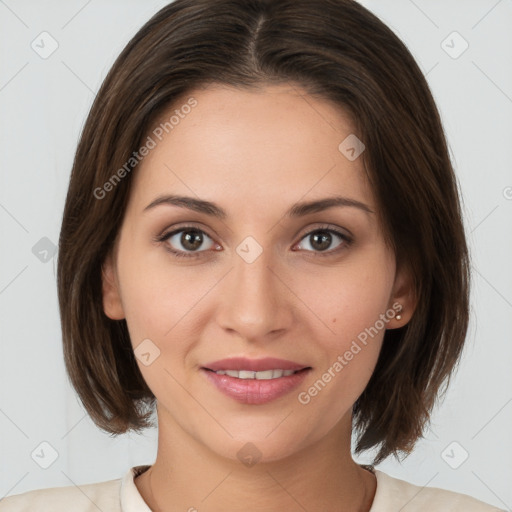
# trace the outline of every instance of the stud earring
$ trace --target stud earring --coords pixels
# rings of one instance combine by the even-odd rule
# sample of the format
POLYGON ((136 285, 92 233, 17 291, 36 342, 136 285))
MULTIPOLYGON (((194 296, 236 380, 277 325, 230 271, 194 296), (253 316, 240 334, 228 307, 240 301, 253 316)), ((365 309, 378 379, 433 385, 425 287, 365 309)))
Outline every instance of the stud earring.
POLYGON ((399 314, 398 314, 395 316, 396 320, 401 320, 402 316, 400 313, 402 312, 402 309, 401 308, 399 314))

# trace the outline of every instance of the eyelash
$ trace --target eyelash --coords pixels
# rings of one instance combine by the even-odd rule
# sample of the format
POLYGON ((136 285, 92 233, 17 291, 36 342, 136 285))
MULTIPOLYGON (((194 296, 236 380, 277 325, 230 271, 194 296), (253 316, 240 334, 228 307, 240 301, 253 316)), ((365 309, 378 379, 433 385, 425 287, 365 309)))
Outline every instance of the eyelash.
MULTIPOLYGON (((313 253, 315 256, 325 257, 335 254, 349 247, 353 243, 353 239, 347 235, 327 225, 317 228, 304 234, 300 240, 302 240, 315 233, 320 232, 324 232, 333 233, 341 238, 345 243, 333 250, 321 251, 305 251, 313 253)), ((196 227, 191 225, 187 225, 161 235, 156 237, 154 241, 163 243, 176 234, 186 231, 196 231, 205 235, 209 238, 212 239, 205 231, 196 227)), ((197 251, 187 252, 174 250, 166 246, 165 249, 175 257, 180 258, 184 257, 186 258, 197 257, 202 253, 208 251, 197 251)))

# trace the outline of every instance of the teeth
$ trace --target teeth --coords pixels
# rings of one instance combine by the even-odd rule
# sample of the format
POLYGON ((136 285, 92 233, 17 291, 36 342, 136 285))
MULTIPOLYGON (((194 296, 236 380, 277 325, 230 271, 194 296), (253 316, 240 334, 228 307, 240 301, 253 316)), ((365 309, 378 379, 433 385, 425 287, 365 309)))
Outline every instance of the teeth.
POLYGON ((258 371, 258 372, 243 370, 239 371, 235 370, 222 370, 214 372, 219 375, 226 375, 237 378, 242 379, 247 379, 268 380, 282 377, 291 375, 296 372, 292 370, 273 369, 273 370, 258 371))

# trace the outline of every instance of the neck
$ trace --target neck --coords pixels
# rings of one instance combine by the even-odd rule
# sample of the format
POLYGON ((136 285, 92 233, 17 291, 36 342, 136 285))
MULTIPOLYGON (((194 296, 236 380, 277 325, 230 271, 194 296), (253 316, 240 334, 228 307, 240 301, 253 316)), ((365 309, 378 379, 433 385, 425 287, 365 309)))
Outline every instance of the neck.
POLYGON ((369 512, 375 494, 376 484, 375 476, 354 462, 350 453, 350 423, 346 422, 320 440, 287 457, 272 461, 260 461, 252 465, 220 456, 190 436, 185 435, 170 422, 159 421, 159 442, 157 458, 152 467, 134 481, 147 505, 156 512, 167 512, 173 510, 207 510, 211 512, 242 510, 250 503, 252 512, 286 509, 291 512, 309 510, 339 511, 340 509, 361 512, 369 512))

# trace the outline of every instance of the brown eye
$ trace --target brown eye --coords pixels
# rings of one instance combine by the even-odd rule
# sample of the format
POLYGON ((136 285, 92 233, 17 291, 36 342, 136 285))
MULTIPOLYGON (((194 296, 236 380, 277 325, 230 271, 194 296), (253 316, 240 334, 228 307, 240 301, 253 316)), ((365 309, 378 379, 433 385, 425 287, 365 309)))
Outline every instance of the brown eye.
POLYGON ((352 243, 352 239, 348 236, 336 230, 321 228, 308 233, 300 240, 305 240, 307 243, 305 248, 310 252, 318 253, 322 253, 324 252, 330 254, 337 252, 347 247, 352 243), (342 240, 332 248, 333 243, 335 243, 337 238, 338 239, 342 240))
POLYGON ((177 256, 194 256, 198 253, 204 252, 213 246, 213 240, 203 231, 194 227, 185 227, 178 230, 173 231, 162 236, 159 241, 164 242, 169 246, 168 250, 177 256), (211 242, 204 247, 205 242, 209 240, 211 242))

